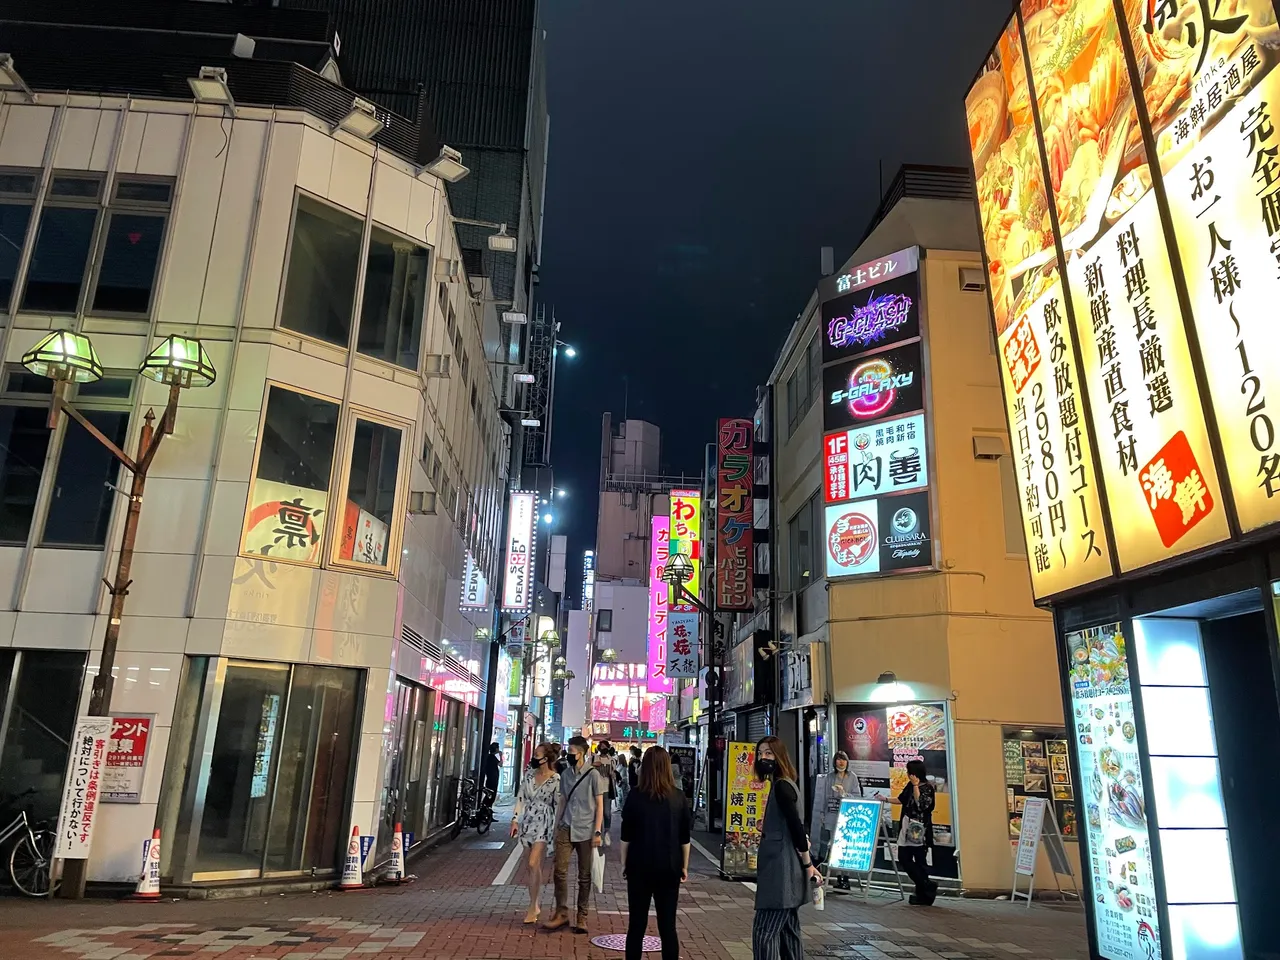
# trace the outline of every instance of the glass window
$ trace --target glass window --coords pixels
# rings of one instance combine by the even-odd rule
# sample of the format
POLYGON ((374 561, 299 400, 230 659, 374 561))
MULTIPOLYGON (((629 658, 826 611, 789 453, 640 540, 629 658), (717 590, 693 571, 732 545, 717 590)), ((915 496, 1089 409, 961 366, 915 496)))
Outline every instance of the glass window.
POLYGON ((6 824, 19 810, 9 807, 14 798, 36 820, 56 818, 61 797, 61 787, 82 684, 86 676, 84 652, 26 651, 5 651, 0 654, 0 816, 6 824))
POLYGON ((7 311, 17 274, 18 266, 33 208, 35 185, 34 174, 0 174, 0 311, 7 311))
POLYGON ((288 329, 344 347, 348 345, 352 312, 354 307, 362 226, 358 219, 304 195, 299 195, 293 230, 280 324, 288 329))
MULTIPOLYGON (((105 543, 115 496, 114 486, 118 480, 120 465, 113 454, 79 424, 68 418, 42 541, 46 545, 102 547, 105 543)), ((125 444, 129 414, 122 410, 84 410, 84 417, 120 448, 125 444)))
POLYGON ((808 396, 804 406, 806 410, 814 401, 816 394, 820 391, 821 375, 821 341, 819 335, 815 335, 810 341, 808 349, 807 375, 808 385, 808 396))
POLYGON ((358 342, 360 353, 414 370, 418 369, 422 324, 428 280, 429 250, 374 227, 370 239, 358 342))
POLYGON ((35 245, 28 270, 25 290, 22 301, 22 311, 71 314, 77 313, 98 214, 97 206, 63 206, 47 201, 41 213, 35 245))
POLYGON ((815 523, 815 518, 820 521, 822 513, 822 505, 819 498, 815 497, 805 504, 789 523, 790 570, 792 589, 800 590, 824 576, 823 570, 816 568, 822 557, 814 549, 816 543, 815 532, 819 527, 815 523))
POLYGON ((0 543, 25 544, 29 535, 49 441, 51 434, 47 426, 48 406, 28 406, 0 405, 0 543))
POLYGON ((394 513, 402 432, 397 428, 357 418, 354 429, 341 539, 338 559, 378 567, 390 566, 388 553, 394 513))
POLYGON ((274 385, 270 387, 259 443, 258 456, 248 507, 242 552, 319 565, 321 542, 328 513, 328 494, 337 434, 339 403, 309 396, 274 385))
POLYGON ((151 300, 165 229, 167 215, 127 211, 111 211, 109 217, 101 260, 91 310, 96 313, 120 313, 146 315, 150 311, 151 300))

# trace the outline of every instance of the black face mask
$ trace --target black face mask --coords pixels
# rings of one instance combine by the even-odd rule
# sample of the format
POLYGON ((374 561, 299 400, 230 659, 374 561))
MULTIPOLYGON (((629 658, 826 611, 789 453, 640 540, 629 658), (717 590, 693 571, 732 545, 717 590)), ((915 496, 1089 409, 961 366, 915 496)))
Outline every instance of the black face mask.
POLYGON ((536 770, 545 764, 545 759, 534 757, 529 762, 529 768, 536 770))
POLYGON ((571 753, 568 757, 569 766, 575 769, 580 765, 582 758, 571 753))
POLYGON ((755 762, 755 770, 759 778, 763 779, 767 779, 771 777, 776 773, 777 767, 776 760, 769 758, 758 758, 755 762))

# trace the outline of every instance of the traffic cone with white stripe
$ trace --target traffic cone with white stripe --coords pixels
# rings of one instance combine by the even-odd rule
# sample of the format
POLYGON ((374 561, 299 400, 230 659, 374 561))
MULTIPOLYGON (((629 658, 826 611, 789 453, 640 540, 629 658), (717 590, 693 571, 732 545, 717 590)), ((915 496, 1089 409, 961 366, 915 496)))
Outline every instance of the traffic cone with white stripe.
POLYGON ((391 864, 386 879, 390 883, 402 883, 405 878, 405 871, 404 848, 402 826, 401 822, 395 822, 391 850, 391 864))
POLYGON ((343 890, 362 889, 364 885, 361 861, 361 847, 359 829, 358 825, 353 827, 345 858, 341 880, 338 889, 343 890))
POLYGON ((156 828, 151 839, 144 841, 142 871, 134 893, 127 898, 136 901, 157 901, 161 898, 160 885, 161 830, 156 828))

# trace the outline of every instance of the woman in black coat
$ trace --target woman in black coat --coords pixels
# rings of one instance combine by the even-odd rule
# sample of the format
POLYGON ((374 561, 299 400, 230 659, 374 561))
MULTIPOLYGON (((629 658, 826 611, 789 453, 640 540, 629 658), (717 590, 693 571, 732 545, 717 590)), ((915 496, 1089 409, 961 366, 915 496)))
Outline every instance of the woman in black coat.
POLYGON ((659 745, 645 751, 636 787, 629 792, 622 812, 621 847, 624 877, 627 881, 629 916, 625 960, 641 960, 650 902, 654 904, 664 960, 678 960, 679 948, 675 922, 680 884, 687 880, 691 838, 691 815, 687 799, 675 785, 669 753, 659 745))
POLYGON ((932 828, 932 815, 936 800, 935 787, 927 781, 925 763, 917 758, 907 763, 908 783, 898 797, 890 802, 902 806, 901 817, 916 824, 909 829, 904 823, 899 839, 898 850, 899 863, 915 885, 915 893, 908 899, 911 905, 928 906, 933 905, 939 885, 930 878, 927 862, 928 850, 933 845, 932 828), (907 834, 915 830, 920 835, 909 838, 913 842, 907 842, 907 834))

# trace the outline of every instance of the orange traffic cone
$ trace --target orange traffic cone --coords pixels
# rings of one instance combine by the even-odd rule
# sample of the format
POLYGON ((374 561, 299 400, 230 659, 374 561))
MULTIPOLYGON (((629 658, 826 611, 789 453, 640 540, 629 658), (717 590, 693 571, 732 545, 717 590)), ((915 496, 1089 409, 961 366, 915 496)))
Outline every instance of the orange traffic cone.
POLYGON ((359 827, 354 825, 353 827, 344 863, 341 880, 338 889, 343 890, 363 889, 363 874, 361 862, 361 849, 359 827))
POLYGON ((126 899, 137 901, 157 901, 161 898, 160 883, 161 831, 155 828, 151 840, 144 841, 142 871, 134 893, 126 899))
POLYGON ((391 850, 391 864, 386 880, 391 883, 401 883, 405 878, 405 868, 402 825, 398 821, 394 826, 391 850))

